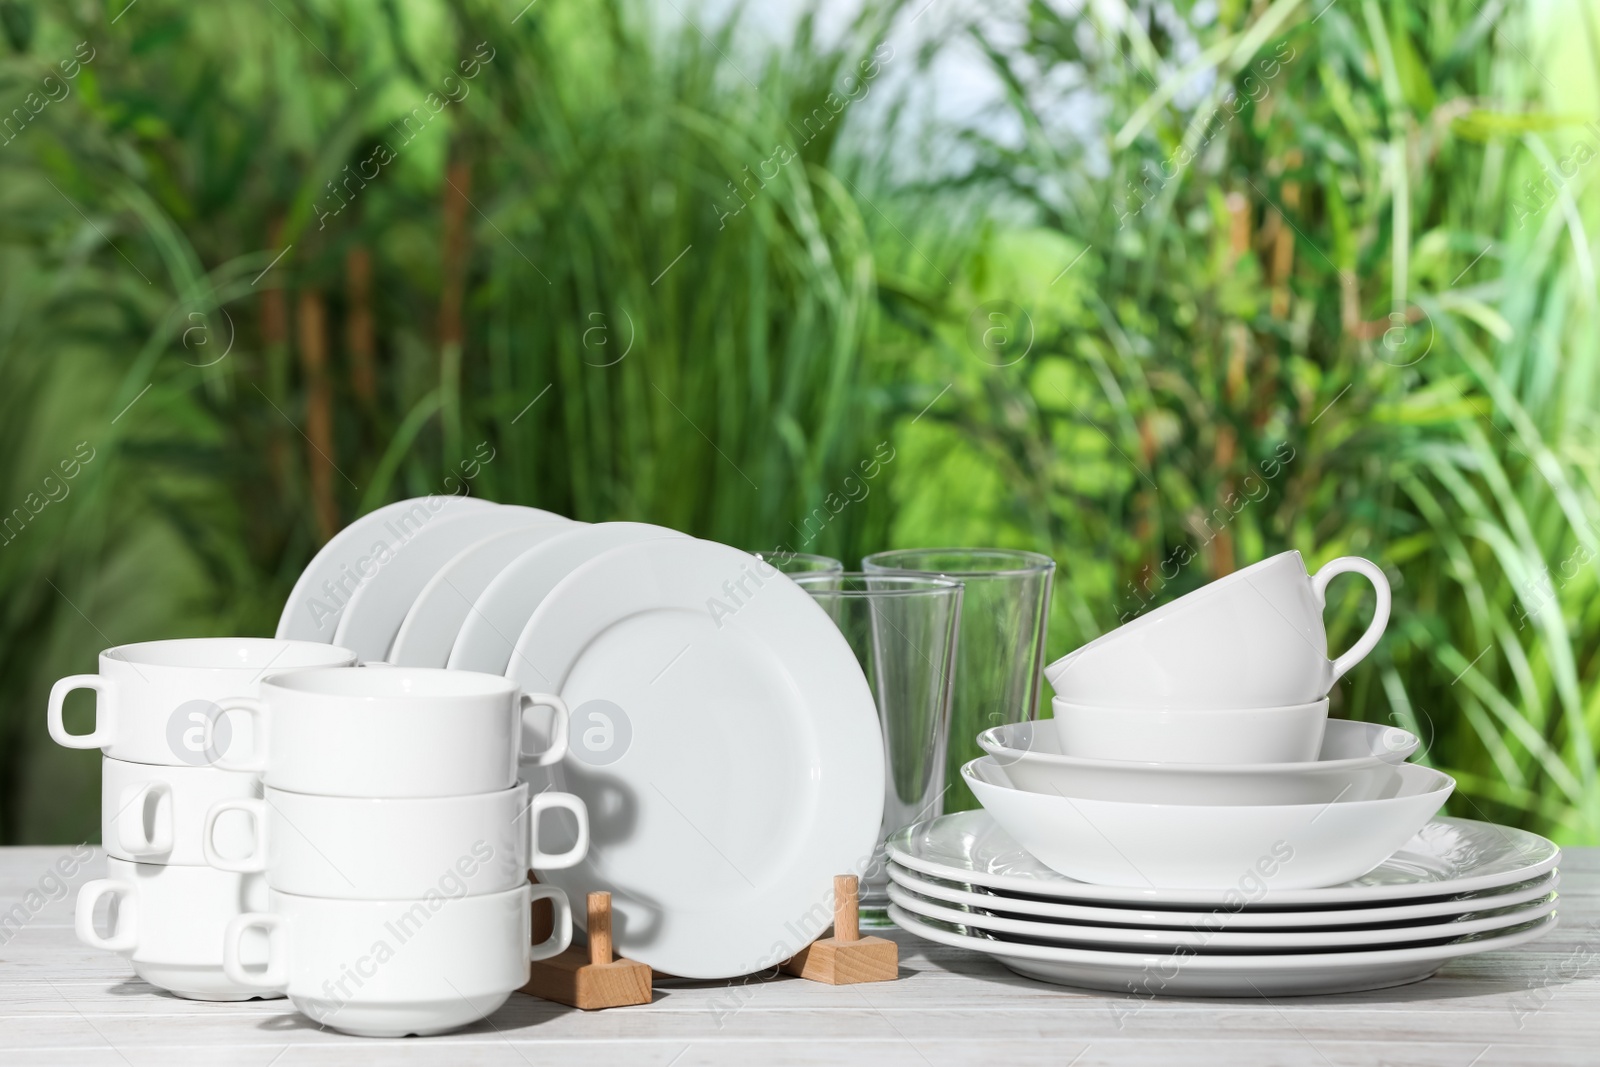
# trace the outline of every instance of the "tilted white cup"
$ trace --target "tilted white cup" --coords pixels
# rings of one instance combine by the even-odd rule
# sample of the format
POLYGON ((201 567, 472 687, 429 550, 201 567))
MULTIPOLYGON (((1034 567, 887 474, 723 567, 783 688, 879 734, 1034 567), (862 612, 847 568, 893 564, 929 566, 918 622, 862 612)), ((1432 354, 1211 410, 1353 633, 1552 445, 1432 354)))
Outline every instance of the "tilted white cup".
POLYGON ((234 698, 219 702, 225 712, 243 712, 253 721, 251 752, 236 758, 232 752, 218 761, 219 768, 262 772, 266 786, 291 792, 342 797, 438 797, 502 791, 516 784, 519 759, 545 766, 560 760, 567 750, 568 709, 558 696, 522 692, 515 682, 501 676, 434 668, 322 668, 279 675, 261 685, 261 698, 234 698), (524 719, 541 706, 553 711, 550 746, 539 752, 523 751, 524 719))
MULTIPOLYGON (((231 921, 268 905, 268 889, 261 875, 225 872, 202 866, 175 866, 133 862, 107 857, 107 877, 84 884, 76 900, 75 929, 79 940, 90 946, 116 952, 129 958, 137 975, 150 984, 191 1000, 232 1001, 283 995, 248 983, 235 982, 223 973, 223 939, 231 921), (101 936, 94 924, 95 906, 103 896, 116 899, 116 922, 109 935, 101 936)), ((265 945, 241 942, 240 958, 246 962, 265 963, 265 945)))
POLYGON ((201 638, 143 642, 115 647, 100 653, 98 674, 71 675, 56 681, 49 696, 48 727, 52 739, 67 748, 101 749, 107 757, 131 762, 171 766, 208 766, 229 747, 234 724, 219 722, 217 704, 226 697, 255 696, 261 681, 280 671, 354 664, 355 656, 350 650, 315 642, 252 638, 201 638), (68 734, 62 718, 67 694, 79 688, 96 691, 95 729, 85 734, 68 734))
POLYGON ((556 869, 576 865, 588 853, 589 835, 587 811, 581 798, 562 792, 540 792, 530 801, 526 784, 497 792, 448 797, 372 799, 308 795, 268 788, 262 799, 225 800, 211 809, 204 836, 208 860, 221 870, 264 871, 270 888, 299 895, 341 899, 389 900, 422 898, 427 892, 474 895, 502 892, 526 882, 529 868, 556 869), (578 825, 575 845, 561 853, 546 853, 538 847, 540 816, 557 808, 570 812, 578 825), (213 847, 211 835, 229 816, 249 819, 253 841, 242 850, 213 847))
POLYGON ((528 979, 530 962, 560 954, 571 942, 571 913, 566 895, 558 887, 525 884, 500 893, 449 898, 437 893, 423 900, 377 901, 334 900, 269 891, 269 912, 241 916, 230 924, 223 941, 224 968, 230 979, 244 985, 286 992, 297 1010, 319 1024, 361 1036, 428 1035, 459 1028, 492 1014, 528 979), (531 945, 531 900, 549 899, 554 907, 554 929, 543 943, 531 945), (268 933, 268 962, 263 970, 248 969, 239 948, 252 929, 268 933))
POLYGON ((1327 695, 1336 680, 1374 649, 1389 619, 1391 596, 1387 580, 1378 565, 1358 557, 1337 558, 1309 576, 1299 551, 1288 551, 1256 563, 1156 609, 1092 641, 1044 669, 1058 697, 1076 704, 1139 708, 1209 709, 1288 706, 1318 700, 1327 695), (1330 661, 1323 618, 1327 587, 1333 576, 1354 572, 1372 582, 1376 596, 1373 618, 1366 631, 1348 651, 1330 661))
MULTIPOLYGON (((250 773, 225 771, 210 767, 178 767, 135 763, 108 758, 102 760, 102 842, 108 855, 128 861, 202 867, 208 863, 202 830, 207 829, 207 817, 213 806, 261 795, 260 777, 250 773)), ((215 828, 216 848, 224 856, 244 855, 254 839, 247 815, 235 814, 222 820, 215 828)))

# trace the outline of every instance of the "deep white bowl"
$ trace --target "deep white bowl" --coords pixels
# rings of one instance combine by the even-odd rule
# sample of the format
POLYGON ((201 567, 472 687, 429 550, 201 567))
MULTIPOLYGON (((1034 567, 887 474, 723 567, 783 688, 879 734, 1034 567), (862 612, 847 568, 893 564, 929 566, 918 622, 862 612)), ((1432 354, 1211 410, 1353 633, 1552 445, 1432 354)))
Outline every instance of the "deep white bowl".
POLYGON ((999 826, 1039 861, 1059 873, 1087 883, 1145 888, 1231 889, 1269 899, 1273 891, 1331 886, 1362 876, 1406 843, 1441 807, 1456 783, 1448 774, 1407 763, 1396 768, 1391 795, 1376 799, 1288 805, 1219 805, 1130 803, 1049 795, 1016 788, 992 755, 965 764, 962 777, 999 826))
POLYGON ((1058 697, 1051 701, 1060 754, 1092 759, 1207 764, 1286 763, 1314 761, 1320 749, 1329 705, 1327 698, 1303 704, 1272 707, 1149 709, 1075 704, 1058 697))
POLYGON ((999 764, 1015 787, 1033 792, 1096 800, 1169 804, 1243 805, 1310 803, 1375 799, 1388 792, 1397 772, 1394 768, 1419 747, 1418 738, 1406 730, 1370 723, 1330 719, 1315 762, 1224 764, 1114 761, 1061 755, 1056 728, 1049 722, 1026 722, 994 727, 979 734, 978 743, 999 764))

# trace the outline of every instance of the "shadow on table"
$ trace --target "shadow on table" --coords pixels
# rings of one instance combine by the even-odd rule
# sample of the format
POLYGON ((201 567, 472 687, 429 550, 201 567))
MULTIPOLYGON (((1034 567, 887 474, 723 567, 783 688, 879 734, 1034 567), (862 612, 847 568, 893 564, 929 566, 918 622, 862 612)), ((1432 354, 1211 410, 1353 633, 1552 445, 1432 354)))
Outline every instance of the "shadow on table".
MULTIPOLYGON (((580 1011, 573 1007, 521 993, 513 993, 509 1001, 492 1015, 474 1024, 434 1036, 451 1037, 479 1034, 506 1035, 523 1031, 580 1011)), ((268 1031, 279 1032, 322 1030, 331 1033, 338 1033, 333 1028, 317 1023, 296 1011, 261 1020, 257 1028, 268 1031)), ((658 1003, 668 995, 657 989, 652 1003, 658 1003)), ((627 1011, 626 1007, 609 1010, 627 1011)))

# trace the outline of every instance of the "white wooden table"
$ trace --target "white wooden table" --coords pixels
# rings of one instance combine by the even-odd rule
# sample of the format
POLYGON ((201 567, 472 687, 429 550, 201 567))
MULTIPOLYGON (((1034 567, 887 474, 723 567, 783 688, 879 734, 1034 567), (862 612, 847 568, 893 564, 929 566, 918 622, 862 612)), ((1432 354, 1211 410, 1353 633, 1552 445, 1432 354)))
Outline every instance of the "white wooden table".
POLYGON ((1500 1064, 1600 1065, 1600 848, 1569 849, 1562 865, 1562 927, 1533 945, 1449 963, 1433 980, 1371 993, 1274 1000, 1138 1000, 1048 986, 1017 977, 983 956, 928 944, 900 932, 901 981, 836 989, 789 978, 748 984, 678 983, 658 987, 653 1004, 588 1014, 519 994, 486 1022, 449 1036, 388 1041, 352 1038, 316 1028, 282 1000, 233 1004, 196 1003, 161 994, 135 978, 123 959, 79 944, 70 925, 77 886, 103 872, 99 855, 74 877, 66 895, 39 908, 19 929, 2 914, 25 897, 66 848, 9 848, 0 856, 0 1067, 40 1064, 120 1067, 243 1064, 259 1067, 347 1063, 474 1065, 764 1065, 811 1063, 942 1067, 947 1064, 1085 1066, 1110 1063, 1209 1065, 1408 1065, 1483 1067, 1500 1064))

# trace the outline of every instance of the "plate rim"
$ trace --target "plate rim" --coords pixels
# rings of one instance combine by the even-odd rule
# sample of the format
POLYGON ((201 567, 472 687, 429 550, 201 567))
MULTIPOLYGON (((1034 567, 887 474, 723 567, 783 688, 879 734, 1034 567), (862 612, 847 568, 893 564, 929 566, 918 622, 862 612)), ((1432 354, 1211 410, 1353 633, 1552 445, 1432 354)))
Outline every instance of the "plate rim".
MULTIPOLYGON (((998 832, 999 826, 980 808, 919 822, 891 833, 885 844, 887 855, 902 866, 949 880, 1035 896, 1080 902, 1163 903, 1217 906, 1224 904, 1228 889, 1169 889, 1109 886, 1074 881, 1058 874, 1058 881, 1024 879, 977 870, 952 868, 908 853, 900 842, 940 821, 981 816, 998 832)), ((1448 896, 1527 881, 1557 867, 1562 850, 1552 842, 1532 832, 1475 820, 1435 815, 1423 829, 1438 823, 1467 824, 1521 835, 1549 849, 1546 857, 1511 872, 1438 882, 1411 882, 1377 886, 1340 885, 1317 888, 1281 890, 1272 893, 1268 908, 1255 901, 1244 905, 1259 910, 1274 910, 1297 905, 1371 903, 1448 896)))

